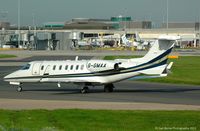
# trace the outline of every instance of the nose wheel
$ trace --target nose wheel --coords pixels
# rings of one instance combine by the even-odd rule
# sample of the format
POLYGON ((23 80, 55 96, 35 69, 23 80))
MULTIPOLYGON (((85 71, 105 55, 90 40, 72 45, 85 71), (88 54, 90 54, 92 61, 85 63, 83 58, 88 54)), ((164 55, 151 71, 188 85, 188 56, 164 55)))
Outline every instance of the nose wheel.
POLYGON ((20 86, 18 87, 17 88, 17 92, 21 92, 22 91, 22 87, 20 86))

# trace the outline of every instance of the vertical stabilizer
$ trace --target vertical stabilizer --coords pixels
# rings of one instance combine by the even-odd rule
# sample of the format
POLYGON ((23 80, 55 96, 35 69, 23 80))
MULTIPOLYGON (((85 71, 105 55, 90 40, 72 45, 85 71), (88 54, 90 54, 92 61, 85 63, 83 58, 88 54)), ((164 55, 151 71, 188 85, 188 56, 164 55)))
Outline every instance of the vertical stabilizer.
POLYGON ((176 40, 180 39, 180 37, 174 36, 162 35, 164 36, 160 36, 158 39, 158 40, 155 41, 153 45, 150 49, 148 53, 143 57, 146 60, 151 60, 156 59, 154 58, 161 59, 167 57, 171 52, 173 48, 175 43, 176 43, 176 40))
MULTIPOLYGON (((145 69, 139 72, 142 74, 151 75, 160 75, 162 74, 166 76, 168 74, 163 71, 167 70, 168 63, 167 65, 168 56, 171 52, 177 39, 179 39, 178 37, 165 35, 166 36, 160 36, 158 40, 155 41, 153 45, 150 49, 148 53, 142 58, 140 60, 141 63, 139 63, 147 69, 145 69)), ((172 64, 171 65, 170 63, 168 68, 171 68, 172 64)))
POLYGON ((142 41, 140 37, 138 32, 135 32, 135 38, 136 42, 142 42, 142 41))

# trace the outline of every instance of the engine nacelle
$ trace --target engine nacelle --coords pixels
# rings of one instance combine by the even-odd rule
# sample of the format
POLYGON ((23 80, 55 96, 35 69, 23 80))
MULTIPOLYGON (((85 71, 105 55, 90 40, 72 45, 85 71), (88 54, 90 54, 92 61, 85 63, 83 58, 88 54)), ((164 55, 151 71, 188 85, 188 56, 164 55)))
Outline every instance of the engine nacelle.
POLYGON ((98 60, 92 60, 88 62, 87 65, 87 69, 91 71, 92 72, 102 71, 109 70, 113 70, 117 71, 120 70, 119 64, 121 63, 111 62, 113 61, 98 60))

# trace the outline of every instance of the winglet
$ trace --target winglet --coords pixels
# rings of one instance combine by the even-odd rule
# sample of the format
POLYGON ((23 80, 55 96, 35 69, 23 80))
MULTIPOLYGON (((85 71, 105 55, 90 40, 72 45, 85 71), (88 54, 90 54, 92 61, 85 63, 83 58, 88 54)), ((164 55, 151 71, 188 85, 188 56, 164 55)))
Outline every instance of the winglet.
POLYGON ((170 73, 172 72, 170 70, 173 64, 173 62, 170 62, 165 69, 161 75, 164 76, 166 76, 170 73))
POLYGON ((173 64, 173 62, 170 62, 167 66, 167 68, 165 69, 170 70, 173 64))

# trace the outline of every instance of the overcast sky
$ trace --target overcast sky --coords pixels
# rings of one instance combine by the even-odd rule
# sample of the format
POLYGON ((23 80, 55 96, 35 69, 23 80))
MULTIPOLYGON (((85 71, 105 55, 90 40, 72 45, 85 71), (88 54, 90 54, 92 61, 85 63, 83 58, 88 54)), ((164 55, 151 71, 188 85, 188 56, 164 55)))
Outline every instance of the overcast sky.
MULTIPOLYGON (((40 25, 46 22, 61 22, 75 18, 79 17, 84 18, 109 18, 112 16, 116 16, 120 15, 127 16, 131 16, 133 20, 151 20, 157 23, 164 21, 166 21, 166 11, 167 5, 166 7, 167 0, 21 0, 21 23, 24 25, 32 25, 33 21, 33 15, 37 24, 40 25)), ((185 21, 189 22, 198 21, 200 14, 200 0, 169 0, 169 21, 174 22, 178 22, 185 21)), ((0 19, 5 19, 5 12, 7 12, 7 20, 13 24, 17 24, 17 14, 18 0, 0 0, 0 19)))

